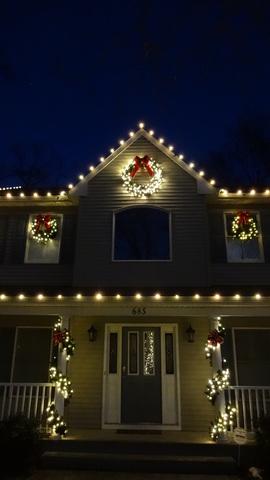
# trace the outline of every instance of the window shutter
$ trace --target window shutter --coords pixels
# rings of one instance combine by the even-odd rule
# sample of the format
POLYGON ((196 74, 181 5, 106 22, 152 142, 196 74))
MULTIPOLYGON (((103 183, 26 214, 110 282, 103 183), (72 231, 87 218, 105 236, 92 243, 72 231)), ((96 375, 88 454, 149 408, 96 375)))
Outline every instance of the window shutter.
POLYGON ((6 258, 6 263, 11 264, 23 264, 24 260, 26 241, 26 227, 28 216, 24 215, 17 215, 9 218, 8 225, 7 239, 6 258))
POLYGON ((5 251, 6 241, 7 229, 8 221, 8 217, 6 216, 1 216, 0 219, 0 263, 3 263, 4 261, 5 251))
POLYGON ((227 263, 226 248, 224 227, 223 212, 209 212, 209 232, 210 254, 210 258, 212 262, 217 263, 227 263))
POLYGON ((76 232, 76 219, 75 215, 64 215, 63 219, 62 236, 61 240, 60 263, 63 264, 72 264, 74 259, 75 246, 76 232))

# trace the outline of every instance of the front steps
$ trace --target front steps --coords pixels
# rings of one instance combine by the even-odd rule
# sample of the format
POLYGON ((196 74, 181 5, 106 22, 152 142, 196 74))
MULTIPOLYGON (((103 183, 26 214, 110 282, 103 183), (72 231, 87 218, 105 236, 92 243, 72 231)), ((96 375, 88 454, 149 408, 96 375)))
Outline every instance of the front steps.
POLYGON ((205 444, 193 444, 160 442, 108 441, 52 440, 47 440, 43 442, 45 450, 42 457, 42 468, 49 469, 60 469, 136 472, 199 474, 223 474, 232 475, 236 473, 237 469, 235 458, 236 450, 235 446, 231 445, 205 444))

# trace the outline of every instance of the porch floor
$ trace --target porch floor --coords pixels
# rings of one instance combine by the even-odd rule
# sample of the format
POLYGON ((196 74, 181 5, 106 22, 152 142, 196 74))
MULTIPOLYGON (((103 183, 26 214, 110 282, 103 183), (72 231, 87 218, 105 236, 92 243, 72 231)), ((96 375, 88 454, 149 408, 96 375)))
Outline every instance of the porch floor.
POLYGON ((213 444, 214 442, 210 440, 207 432, 172 431, 129 431, 104 430, 84 429, 71 429, 63 440, 64 441, 74 440, 83 441, 105 441, 112 442, 110 441, 133 442, 170 443, 213 444))

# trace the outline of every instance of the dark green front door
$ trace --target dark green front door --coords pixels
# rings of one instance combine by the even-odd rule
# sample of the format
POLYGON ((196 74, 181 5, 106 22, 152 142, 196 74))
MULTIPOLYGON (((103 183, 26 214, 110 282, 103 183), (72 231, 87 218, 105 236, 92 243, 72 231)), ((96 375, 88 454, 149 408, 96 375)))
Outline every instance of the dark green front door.
POLYGON ((139 327, 123 327, 122 344, 122 373, 121 408, 121 423, 126 424, 162 424, 161 390, 161 362, 160 339, 160 327, 143 326, 139 327))

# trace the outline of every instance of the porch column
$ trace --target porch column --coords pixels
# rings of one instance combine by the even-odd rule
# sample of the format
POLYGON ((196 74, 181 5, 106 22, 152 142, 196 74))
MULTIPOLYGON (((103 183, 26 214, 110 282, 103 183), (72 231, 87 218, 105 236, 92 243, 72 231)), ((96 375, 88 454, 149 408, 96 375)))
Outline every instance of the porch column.
MULTIPOLYGON (((67 366, 66 353, 65 351, 61 351, 60 346, 58 346, 58 354, 57 367, 58 371, 65 375, 67 374, 67 366)), ((64 398, 62 394, 56 390, 55 395, 55 407, 60 416, 64 416, 64 398)), ((69 317, 67 316, 60 316, 62 329, 69 329, 69 317)))
MULTIPOLYGON (((222 360, 221 347, 219 343, 212 355, 212 366, 213 374, 214 374, 219 370, 223 370, 223 364, 222 360)), ((217 397, 215 405, 220 412, 223 413, 225 412, 225 394, 223 390, 217 397)), ((219 322, 221 321, 221 317, 215 317, 211 322, 211 330, 219 329, 218 328, 219 322)))

